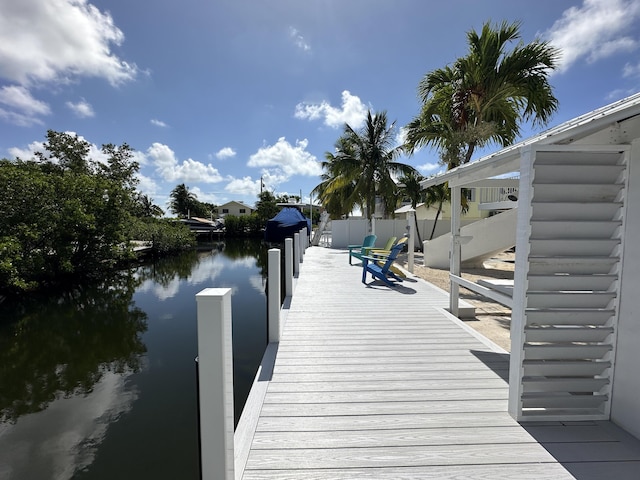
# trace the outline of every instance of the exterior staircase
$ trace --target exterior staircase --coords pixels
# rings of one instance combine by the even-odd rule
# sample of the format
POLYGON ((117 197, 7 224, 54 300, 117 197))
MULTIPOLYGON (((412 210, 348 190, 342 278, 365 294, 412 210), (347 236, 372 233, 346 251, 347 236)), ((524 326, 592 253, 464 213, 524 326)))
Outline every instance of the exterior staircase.
POLYGON ((627 155, 626 146, 609 147, 561 146, 532 148, 523 159, 521 170, 518 228, 516 243, 517 258, 513 306, 511 389, 518 388, 517 395, 511 395, 510 411, 519 420, 605 420, 609 418, 615 351, 624 221, 627 155))

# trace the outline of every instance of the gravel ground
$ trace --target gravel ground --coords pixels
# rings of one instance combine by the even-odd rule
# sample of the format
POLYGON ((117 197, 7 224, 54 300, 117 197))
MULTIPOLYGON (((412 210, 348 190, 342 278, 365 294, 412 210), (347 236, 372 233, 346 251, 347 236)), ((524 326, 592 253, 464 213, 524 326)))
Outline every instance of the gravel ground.
MULTIPOLYGON (((476 315, 475 319, 464 320, 468 325, 506 350, 510 351, 510 330, 511 310, 507 307, 461 287, 460 292, 460 298, 470 303, 476 307, 476 315)), ((514 265, 514 252, 508 251, 484 262, 484 268, 468 268, 462 267, 462 277, 476 282, 479 278, 513 279, 514 265)), ((448 270, 435 269, 423 266, 421 256, 417 253, 414 265, 414 274, 440 288, 448 292, 450 287, 448 270)), ((406 253, 398 257, 398 263, 406 269, 406 253)))

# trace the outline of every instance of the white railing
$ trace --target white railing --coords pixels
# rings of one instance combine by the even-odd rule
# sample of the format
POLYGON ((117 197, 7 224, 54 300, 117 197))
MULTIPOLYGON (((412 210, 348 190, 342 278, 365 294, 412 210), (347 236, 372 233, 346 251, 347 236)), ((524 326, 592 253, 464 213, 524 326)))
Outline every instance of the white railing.
MULTIPOLYGON (((232 322, 231 299, 231 288, 207 288, 197 294, 198 369, 201 473, 204 480, 217 479, 231 480, 241 477, 248 456, 249 432, 255 431, 256 416, 242 416, 236 433, 242 429, 246 437, 238 440, 234 434, 232 322)), ((269 343, 245 408, 249 408, 251 396, 256 396, 255 402, 260 402, 266 392, 266 382, 259 383, 265 365, 273 362, 282 330, 281 287, 281 250, 271 248, 268 252, 268 321, 269 343)), ((285 303, 289 303, 293 290, 293 279, 299 274, 302 258, 309 244, 306 228, 292 238, 285 239, 285 303)))

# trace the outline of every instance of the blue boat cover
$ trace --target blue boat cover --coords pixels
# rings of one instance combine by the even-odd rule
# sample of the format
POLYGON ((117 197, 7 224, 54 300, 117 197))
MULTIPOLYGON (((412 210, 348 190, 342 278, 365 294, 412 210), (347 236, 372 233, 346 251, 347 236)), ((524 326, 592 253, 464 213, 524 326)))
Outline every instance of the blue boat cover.
POLYGON ((303 215, 296 207, 284 207, 279 213, 267 222, 265 230, 265 241, 273 243, 283 243, 285 238, 289 237, 293 238, 294 234, 306 227, 309 235, 311 231, 311 220, 303 215))

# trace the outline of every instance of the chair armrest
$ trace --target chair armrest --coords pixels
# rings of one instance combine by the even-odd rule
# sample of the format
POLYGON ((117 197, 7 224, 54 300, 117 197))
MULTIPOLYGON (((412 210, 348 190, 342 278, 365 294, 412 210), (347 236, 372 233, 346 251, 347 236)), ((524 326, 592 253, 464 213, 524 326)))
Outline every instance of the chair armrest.
POLYGON ((361 248, 364 246, 362 245, 349 245, 346 247, 350 249, 355 248, 361 248))

